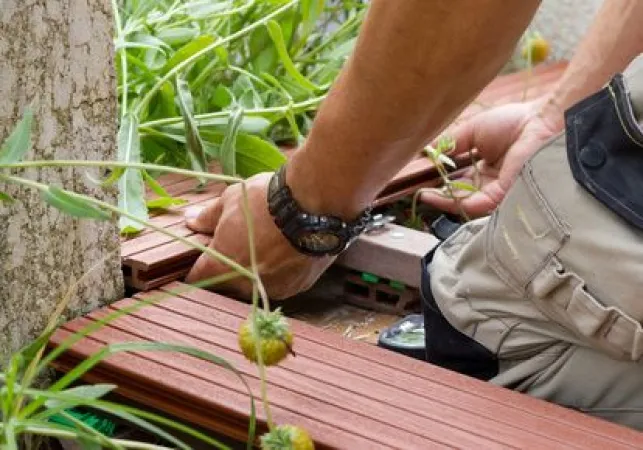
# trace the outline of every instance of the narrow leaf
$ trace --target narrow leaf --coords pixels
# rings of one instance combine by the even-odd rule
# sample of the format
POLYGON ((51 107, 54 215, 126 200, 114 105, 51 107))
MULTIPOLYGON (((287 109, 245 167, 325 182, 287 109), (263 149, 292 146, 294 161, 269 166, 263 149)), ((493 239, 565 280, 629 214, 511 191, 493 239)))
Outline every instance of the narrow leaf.
POLYGON ((167 73, 176 66, 189 58, 195 54, 213 43, 216 39, 211 35, 202 35, 192 40, 179 49, 172 55, 163 68, 162 72, 167 73))
POLYGON ((256 136, 245 134, 238 134, 236 142, 236 169, 239 176, 246 178, 259 173, 274 171, 283 165, 286 161, 286 157, 275 145, 256 136))
POLYGON ((119 180, 125 172, 125 168, 123 168, 118 167, 113 169, 110 175, 104 180, 99 184, 104 187, 111 186, 119 180))
POLYGON ((78 439, 79 444, 80 444, 82 449, 85 450, 101 450, 103 449, 102 445, 95 441, 94 441, 82 436, 81 435, 78 439))
POLYGON ((146 183, 154 193, 161 197, 171 197, 169 193, 146 171, 142 170, 142 174, 146 183))
MULTIPOLYGON (((118 386, 111 384, 98 384, 94 385, 87 385, 79 386, 62 391, 60 395, 70 395, 79 398, 95 400, 103 397, 114 390, 118 386)), ((56 408, 68 402, 58 399, 50 399, 45 402, 45 406, 48 408, 56 408)))
POLYGON ((44 199, 47 203, 65 213, 74 217, 102 220, 109 220, 112 216, 107 212, 96 207, 84 199, 73 197, 63 190, 55 186, 50 186, 44 193, 44 199))
POLYGON ((318 89, 315 85, 299 72, 289 55, 281 28, 277 22, 271 19, 266 25, 270 36, 277 50, 280 59, 287 73, 294 79, 304 88, 310 91, 315 91, 318 89))
POLYGON ((226 86, 219 84, 215 89, 212 95, 211 102, 212 100, 213 105, 217 107, 222 109, 227 107, 231 104, 233 100, 233 96, 230 90, 226 86))
MULTIPOLYGON (((257 116, 244 116, 239 130, 253 134, 261 134, 272 124, 269 120, 263 117, 257 116)), ((195 121, 200 128, 209 127, 220 128, 221 130, 225 130, 229 121, 229 116, 227 117, 218 117, 204 118, 200 119, 195 117, 195 121)), ((184 130, 184 124, 180 123, 159 127, 158 130, 165 131, 172 130, 170 131, 184 130)))
MULTIPOLYGON (((203 172, 207 172, 207 164, 204 146, 199 133, 198 128, 193 116, 193 99, 187 83, 184 79, 177 77, 176 81, 178 98, 181 111, 184 121, 186 140, 186 147, 194 170, 203 172)), ((205 180, 201 179, 201 183, 204 184, 205 180)))
POLYGON ((179 27, 174 27, 172 28, 164 28, 157 32, 157 37, 163 41, 167 44, 171 46, 183 45, 193 40, 198 38, 199 30, 195 28, 179 27))
POLYGON ((38 357, 39 353, 47 344, 52 334, 56 331, 55 326, 53 328, 43 333, 33 341, 23 348, 20 352, 22 356, 24 361, 24 365, 27 366, 32 362, 34 358, 38 357))
MULTIPOLYGON (((286 162, 286 157, 274 144, 259 137, 244 133, 240 131, 236 138, 235 153, 236 171, 239 176, 246 178, 259 173, 275 171, 286 162)), ((206 143, 206 148, 210 149, 213 155, 220 159, 220 155, 219 150, 225 137, 224 133, 212 131, 204 131, 202 135, 206 143)))
POLYGON ((229 119, 227 131, 220 148, 220 163, 222 168, 223 174, 227 175, 236 176, 236 142, 240 124, 241 124, 243 116, 243 109, 237 107, 232 113, 229 119))
POLYGON ((149 210, 165 210, 175 206, 180 206, 188 203, 188 201, 183 199, 170 197, 160 197, 155 199, 147 201, 147 206, 149 210))
POLYGON ((438 160, 444 164, 449 166, 454 169, 458 169, 456 164, 451 158, 446 155, 442 153, 438 156, 438 160))
POLYGON ((26 109, 22 118, 13 131, 2 145, 0 148, 0 164, 8 164, 20 162, 31 146, 31 134, 33 115, 30 109, 26 109))
POLYGON ((477 192, 478 188, 468 183, 463 182, 459 181, 449 181, 450 185, 455 188, 459 190, 462 190, 472 192, 477 192))
MULTIPOLYGON (((137 218, 146 221, 149 217, 145 202, 144 192, 145 193, 143 177, 140 170, 134 169, 126 169, 124 174, 119 178, 119 199, 118 204, 120 209, 137 218)), ((123 117, 119 131, 118 138, 118 145, 119 161, 126 163, 139 163, 141 160, 140 149, 140 140, 138 130, 138 119, 130 113, 123 117)), ((139 222, 129 217, 121 216, 119 223, 121 233, 126 234, 136 233, 140 231, 144 228, 139 222)))

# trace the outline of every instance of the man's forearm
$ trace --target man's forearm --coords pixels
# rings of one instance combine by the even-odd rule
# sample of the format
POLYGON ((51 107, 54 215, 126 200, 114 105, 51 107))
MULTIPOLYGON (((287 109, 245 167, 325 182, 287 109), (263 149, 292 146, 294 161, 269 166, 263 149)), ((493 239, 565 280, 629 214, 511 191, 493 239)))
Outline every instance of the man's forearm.
POLYGON ((447 125, 497 73, 508 58, 539 4, 539 0, 507 1, 497 0, 373 0, 354 53, 320 109, 306 144, 293 156, 288 173, 288 181, 296 197, 305 208, 317 213, 333 213, 348 219, 355 215, 372 201, 388 180, 403 167, 424 144, 447 125))
POLYGON ((564 122, 563 112, 578 101, 602 88, 615 73, 622 72, 631 60, 643 51, 643 27, 641 23, 643 16, 643 0, 605 0, 595 19, 577 50, 557 87, 549 97, 549 101, 544 108, 544 113, 556 129, 562 130, 564 122))

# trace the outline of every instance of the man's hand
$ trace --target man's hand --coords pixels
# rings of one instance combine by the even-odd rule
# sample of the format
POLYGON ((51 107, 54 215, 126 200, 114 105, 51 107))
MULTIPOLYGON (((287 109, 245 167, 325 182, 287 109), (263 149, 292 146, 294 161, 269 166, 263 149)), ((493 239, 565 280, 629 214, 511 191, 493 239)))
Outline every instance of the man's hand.
POLYGON ((482 159, 476 166, 468 169, 458 180, 478 187, 479 191, 474 193, 456 194, 460 205, 455 200, 436 190, 430 190, 421 195, 421 200, 443 210, 456 214, 461 211, 472 217, 484 216, 493 211, 500 203, 519 173, 523 165, 542 145, 562 128, 562 115, 544 114, 545 99, 540 99, 532 102, 505 105, 487 110, 456 126, 447 133, 455 139, 456 147, 450 155, 467 152, 477 148, 482 159))
MULTIPOLYGON (((254 237, 259 273, 270 297, 276 299, 284 299, 309 288, 333 261, 332 257, 320 258, 313 258, 301 254, 294 249, 277 228, 268 212, 266 199, 268 183, 272 174, 260 174, 246 180, 250 212, 253 219, 255 233, 254 237)), ((204 209, 191 209, 186 212, 187 226, 200 233, 214 234, 209 246, 246 267, 250 267, 250 257, 246 222, 243 210, 243 198, 241 185, 232 185, 225 190, 221 196, 204 209)), ((228 266, 203 254, 188 275, 186 281, 190 283, 233 271, 228 266)), ((221 286, 224 291, 247 298, 251 296, 252 285, 248 280, 240 278, 221 286)))

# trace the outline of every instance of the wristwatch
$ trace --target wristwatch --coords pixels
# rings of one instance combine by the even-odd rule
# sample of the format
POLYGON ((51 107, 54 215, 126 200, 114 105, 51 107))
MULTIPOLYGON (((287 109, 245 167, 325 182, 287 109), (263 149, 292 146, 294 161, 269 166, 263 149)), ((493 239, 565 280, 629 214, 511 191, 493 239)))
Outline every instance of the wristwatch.
POLYGON ((269 212, 272 216, 276 225, 287 239, 298 251, 307 255, 319 257, 331 255, 337 255, 346 249, 354 239, 366 229, 371 217, 371 208, 367 208, 356 220, 348 223, 337 217, 330 215, 316 215, 305 211, 293 197, 291 190, 286 183, 286 165, 284 164, 272 177, 269 184, 267 198, 269 212))

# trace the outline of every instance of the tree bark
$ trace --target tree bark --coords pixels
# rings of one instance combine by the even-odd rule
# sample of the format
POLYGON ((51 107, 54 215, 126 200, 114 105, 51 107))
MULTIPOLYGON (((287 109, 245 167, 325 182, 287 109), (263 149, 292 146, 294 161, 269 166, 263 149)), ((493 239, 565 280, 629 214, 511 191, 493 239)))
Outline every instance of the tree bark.
MULTIPOLYGON (((109 0, 0 0, 0 142, 6 138, 29 105, 34 115, 32 146, 26 159, 116 159, 117 111, 115 77, 113 63, 113 22, 109 0)), ((54 308, 74 283, 79 282, 66 316, 78 315, 120 297, 123 293, 117 223, 71 218, 44 204, 39 193, 29 189, 0 183, 0 190, 14 196, 18 202, 0 205, 0 362, 4 362, 9 354, 27 343, 41 332, 54 308)), ((100 175, 98 170, 48 168, 21 172, 28 178, 87 194, 115 203, 115 193, 103 191, 91 181, 100 175)))

